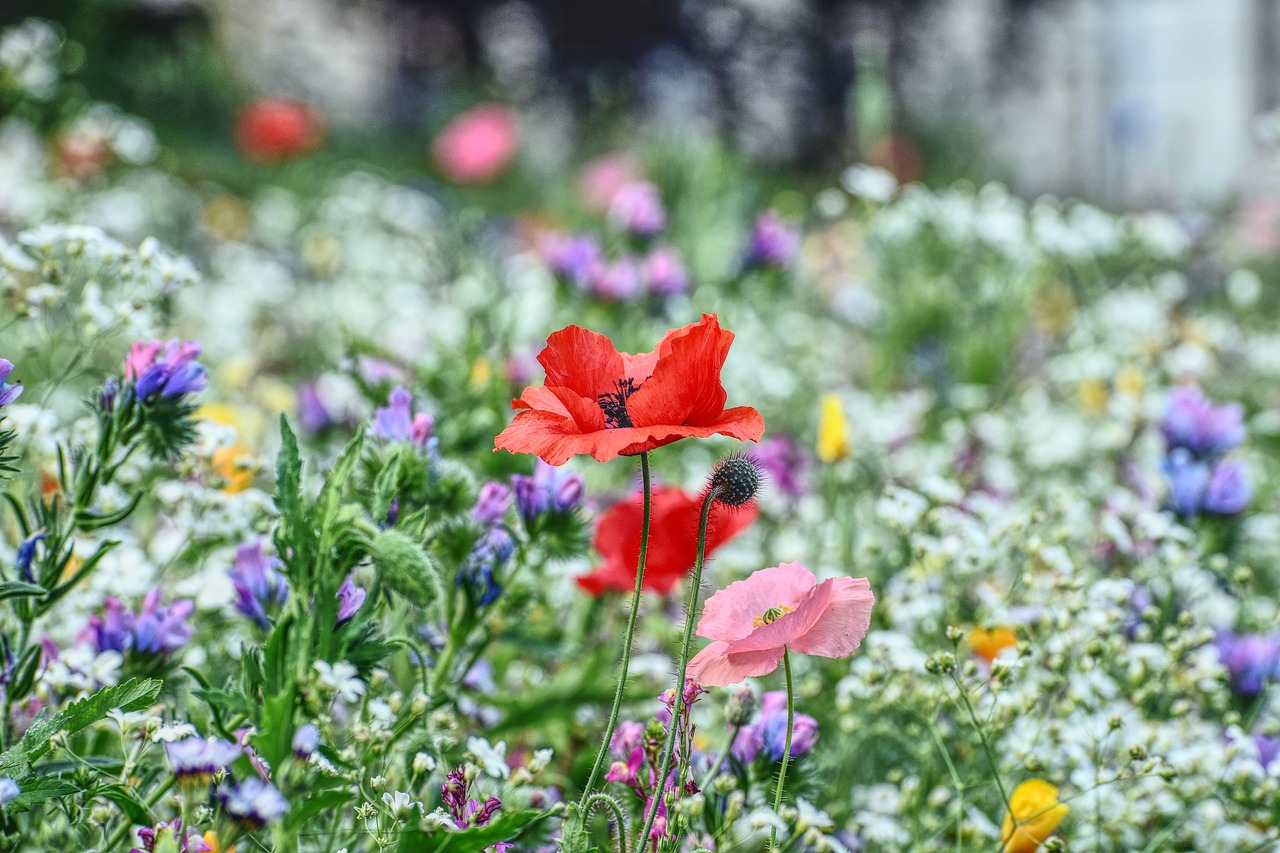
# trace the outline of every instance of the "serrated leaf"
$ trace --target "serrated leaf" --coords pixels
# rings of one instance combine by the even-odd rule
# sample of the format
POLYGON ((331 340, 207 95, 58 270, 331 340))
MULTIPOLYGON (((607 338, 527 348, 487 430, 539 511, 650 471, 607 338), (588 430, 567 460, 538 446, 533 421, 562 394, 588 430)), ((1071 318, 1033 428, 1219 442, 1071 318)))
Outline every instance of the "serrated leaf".
POLYGON ((282 412, 280 419, 281 446, 277 457, 275 493, 274 500, 282 521, 297 523, 300 519, 301 464, 296 436, 290 427, 286 416, 282 412))
POLYGON ((324 530, 329 528, 337 516, 341 503, 341 494, 343 489, 355 470, 364 442, 364 429, 361 425, 354 436, 340 454, 333 467, 327 476, 318 501, 319 517, 318 521, 320 529, 324 530))
POLYGON ((154 701, 163 685, 159 679, 149 679, 139 682, 136 678, 122 684, 105 688, 90 696, 73 703, 64 710, 45 718, 38 718, 14 747, 0 756, 0 773, 5 773, 9 766, 28 765, 49 751, 49 740, 56 733, 63 730, 72 735, 104 718, 110 710, 117 708, 127 712, 148 708, 154 701))
POLYGON ((377 521, 386 518, 392 501, 396 496, 399 485, 399 478, 401 467, 401 456, 400 452, 394 452, 386 462, 375 479, 373 490, 373 502, 371 508, 372 517, 377 521))
POLYGON ((34 777, 21 781, 20 786, 20 793, 4 807, 4 812, 10 816, 20 814, 43 802, 65 796, 78 793, 81 789, 69 781, 56 777, 34 777))

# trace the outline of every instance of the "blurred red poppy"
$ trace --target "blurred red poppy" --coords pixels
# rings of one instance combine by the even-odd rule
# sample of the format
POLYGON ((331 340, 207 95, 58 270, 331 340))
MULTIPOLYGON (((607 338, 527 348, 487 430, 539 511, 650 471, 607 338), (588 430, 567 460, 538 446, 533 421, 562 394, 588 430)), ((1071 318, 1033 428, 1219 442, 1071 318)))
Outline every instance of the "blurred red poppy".
POLYGON ((235 131, 236 142, 242 153, 251 160, 268 164, 283 162, 309 152, 319 145, 323 136, 323 127, 318 113, 305 102, 286 98, 264 97, 251 102, 238 115, 235 131))
MULTIPOLYGON (((658 486, 653 489, 650 543, 642 585, 644 590, 664 594, 671 592, 694 565, 702 496, 689 494, 676 487, 658 486)), ((608 589, 633 590, 639 553, 643 515, 643 494, 637 493, 612 506, 597 521, 593 543, 604 564, 588 574, 577 578, 578 585, 597 597, 608 589)), ((706 548, 707 556, 748 527, 758 517, 755 504, 735 508, 716 502, 709 515, 706 548)))
POLYGON ((697 322, 667 333, 653 352, 635 355, 618 352, 609 338, 574 325, 553 333, 538 359, 547 374, 543 387, 529 387, 511 404, 518 414, 496 439, 496 449, 535 454, 551 465, 561 465, 574 455, 587 453, 600 462, 622 455, 635 455, 689 437, 705 438, 717 434, 756 442, 765 432, 761 413, 750 407, 723 408, 727 397, 719 376, 735 335, 719 327, 717 315, 705 315, 697 322))

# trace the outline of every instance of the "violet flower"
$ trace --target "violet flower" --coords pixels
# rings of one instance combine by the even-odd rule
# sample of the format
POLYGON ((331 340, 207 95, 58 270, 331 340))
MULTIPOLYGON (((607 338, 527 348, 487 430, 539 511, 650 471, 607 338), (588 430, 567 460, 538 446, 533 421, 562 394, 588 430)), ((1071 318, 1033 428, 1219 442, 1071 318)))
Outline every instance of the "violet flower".
POLYGON ((578 285, 585 283, 589 274, 601 263, 601 251, 598 241, 590 235, 553 235, 542 242, 540 248, 543 259, 555 274, 572 283, 578 285))
POLYGON ((776 485, 783 494, 790 498, 799 498, 807 492, 807 475, 811 462, 802 445, 789 435, 783 434, 776 434, 765 439, 748 453, 772 484, 776 485))
POLYGON ((1194 518, 1203 512, 1219 515, 1234 515, 1246 509, 1253 495, 1253 486, 1247 471, 1242 464, 1234 460, 1223 460, 1212 463, 1196 460, 1188 449, 1179 446, 1170 452, 1162 464, 1169 483, 1169 504, 1174 511, 1185 518, 1194 518))
POLYGON ((503 590, 496 578, 496 573, 514 553, 515 544, 509 533, 501 527, 493 527, 478 540, 466 562, 459 570, 455 578, 455 584, 460 585, 466 584, 480 591, 476 602, 478 606, 486 606, 496 600, 503 590))
POLYGON ((1183 447, 1199 459, 1222 453, 1238 445, 1244 440, 1243 409, 1237 402, 1215 407, 1194 385, 1171 389, 1164 415, 1159 427, 1170 449, 1183 447))
POLYGON ((660 296, 672 296, 682 294, 688 289, 689 279, 679 255, 676 250, 668 246, 654 248, 645 259, 643 265, 643 276, 650 293, 660 296))
POLYGON ((13 363, 6 359, 0 358, 0 407, 6 406, 16 400, 23 393, 23 385, 8 383, 7 380, 14 368, 13 363))
POLYGON ((585 495, 584 479, 581 474, 569 471, 562 467, 552 466, 538 458, 532 477, 518 474, 511 477, 511 483, 518 512, 525 523, 530 524, 543 514, 549 511, 563 514, 573 511, 581 505, 585 495))
POLYGON ((616 226, 638 236, 651 236, 661 231, 666 225, 666 212, 662 204, 657 186, 648 181, 639 181, 625 185, 617 190, 611 202, 608 215, 611 222, 616 226))
MULTIPOLYGON (((745 726, 739 732, 731 749, 731 754, 742 763, 749 763, 762 753, 775 762, 781 761, 785 749, 787 715, 785 691, 772 691, 764 694, 761 703, 761 718, 757 723, 745 726)), ((818 736, 818 723, 812 716, 796 713, 792 730, 791 757, 799 757, 812 749, 818 736)))
POLYGON ((401 386, 396 385, 389 394, 389 406, 376 408, 370 434, 385 439, 410 442, 421 448, 427 448, 433 435, 434 419, 427 413, 411 414, 412 394, 401 386))
POLYGON ((251 777, 236 785, 219 793, 219 797, 225 813, 237 823, 251 829, 259 829, 283 817, 289 807, 288 800, 272 785, 257 778, 251 777))
POLYGON ((30 536, 21 543, 16 553, 16 567, 20 578, 29 583, 34 583, 34 578, 31 567, 36 556, 37 544, 47 537, 47 532, 41 531, 30 536))
POLYGON ((768 267, 773 268, 784 268, 791 264, 799 248, 800 236, 797 229, 783 220, 773 210, 766 210, 759 214, 755 222, 744 253, 743 264, 748 268, 768 267))
POLYGON ((215 849, 205 842, 202 836, 197 831, 188 835, 183 831, 184 824, 182 818, 177 818, 172 822, 161 822, 153 828, 147 826, 137 831, 143 843, 143 848, 132 848, 129 853, 150 853, 157 849, 157 844, 163 840, 166 835, 171 835, 178 840, 178 853, 206 853, 215 849))
POLYGON ((484 483, 473 511, 472 516, 475 521, 488 526, 496 524, 500 521, 512 502, 512 490, 500 482, 491 480, 484 483))
POLYGON ((204 390, 207 382, 207 372, 204 366, 195 361, 201 350, 200 345, 194 341, 181 342, 176 338, 166 344, 156 341, 138 341, 133 344, 125 364, 126 378, 135 381, 135 396, 142 401, 179 396, 204 390))
POLYGON ((639 263, 634 257, 625 256, 608 263, 598 265, 592 269, 586 280, 586 288, 590 294, 598 298, 610 301, 627 301, 640 295, 643 286, 642 273, 639 263))
POLYGON ((356 586, 352 574, 348 576, 337 592, 339 603, 336 625, 340 625, 352 618, 359 610, 367 598, 367 591, 363 588, 356 586))
POLYGON ((10 777, 0 778, 0 807, 6 805, 18 796, 21 792, 17 783, 10 777))
POLYGON ((194 603, 188 600, 181 600, 165 605, 160 604, 161 590, 157 588, 144 597, 143 606, 134 619, 132 628, 133 638, 133 651, 141 653, 166 655, 184 646, 192 636, 194 628, 186 621, 194 609, 194 603))
POLYGON ((243 543, 237 548, 234 565, 228 572, 238 597, 236 603, 237 609, 251 619, 264 631, 268 626, 267 607, 283 604, 288 598, 288 585, 277 570, 283 563, 276 557, 267 555, 263 541, 243 543))
POLYGON ((297 729, 291 741, 291 745, 294 756, 302 761, 306 761, 318 748, 320 744, 320 734, 318 728, 313 723, 307 723, 297 729))
POLYGON ((196 788, 208 786, 216 774, 230 766, 240 755, 241 751, 236 745, 222 739, 191 737, 165 744, 166 755, 176 781, 196 788))
POLYGON ((1226 460, 1215 463, 1211 472, 1203 500, 1203 509, 1207 512, 1222 515, 1233 515, 1241 512, 1248 506, 1253 494, 1253 486, 1246 469, 1240 462, 1233 460, 1226 460))
POLYGON ((1228 631, 1218 632, 1214 640, 1220 662, 1230 675, 1234 689, 1243 696, 1254 697, 1260 695, 1267 684, 1280 679, 1280 633, 1267 635, 1249 634, 1238 634, 1228 631))

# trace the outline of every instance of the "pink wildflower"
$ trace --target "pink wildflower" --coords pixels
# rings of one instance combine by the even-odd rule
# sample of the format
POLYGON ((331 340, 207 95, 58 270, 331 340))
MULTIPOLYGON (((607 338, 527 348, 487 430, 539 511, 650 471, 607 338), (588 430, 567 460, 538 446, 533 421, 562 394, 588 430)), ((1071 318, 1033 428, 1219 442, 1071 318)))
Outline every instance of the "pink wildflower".
POLYGON ((436 139, 433 148, 435 159, 440 168, 450 180, 459 183, 486 183, 502 172, 515 156, 519 140, 518 128, 512 111, 496 104, 483 104, 461 115, 448 125, 436 139))
POLYGON ((688 677, 703 686, 724 686, 775 671, 785 650, 834 658, 845 658, 858 648, 869 627, 874 597, 866 578, 837 577, 818 583, 814 575, 795 561, 758 571, 746 579, 729 585, 709 598, 697 629, 697 635, 715 640, 689 662, 688 677))

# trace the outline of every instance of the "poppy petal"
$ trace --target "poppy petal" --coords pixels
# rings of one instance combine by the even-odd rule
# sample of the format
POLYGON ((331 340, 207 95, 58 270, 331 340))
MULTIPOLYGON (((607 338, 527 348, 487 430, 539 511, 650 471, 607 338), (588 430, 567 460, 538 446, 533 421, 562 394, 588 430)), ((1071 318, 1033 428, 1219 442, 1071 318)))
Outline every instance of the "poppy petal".
POLYGON ((571 389, 580 396, 595 400, 602 394, 616 390, 617 381, 624 376, 623 358, 608 337, 575 325, 551 333, 546 346, 537 358, 546 372, 546 386, 560 386, 571 389))
POLYGON ((670 424, 705 426, 716 422, 722 414, 727 396, 720 379, 720 373, 735 335, 720 328, 715 315, 704 315, 700 322, 668 334, 658 347, 659 358, 652 375, 629 400, 628 410, 635 424, 670 424))
POLYGON ((761 676, 774 671, 780 663, 783 652, 782 647, 739 654, 731 651, 729 644, 717 641, 707 646, 690 660, 686 672, 687 677, 702 686, 724 686, 743 681, 748 677, 761 676))
POLYGON ((745 637, 731 643, 731 652, 738 653, 791 646, 795 640, 809 632, 826 615, 833 593, 833 586, 828 582, 823 582, 814 587, 808 596, 791 612, 785 614, 770 624, 761 625, 745 637))
POLYGON ((754 631, 753 620, 761 616, 772 607, 797 607, 807 596, 816 583, 814 575, 796 561, 758 571, 746 579, 734 582, 713 594, 706 602, 703 615, 697 627, 698 636, 731 642, 743 639, 754 631))
POLYGON ((837 659, 847 657, 857 649, 869 629, 872 609, 875 599, 866 578, 837 577, 823 582, 832 586, 832 596, 826 612, 812 628, 791 642, 788 647, 798 652, 837 659))

